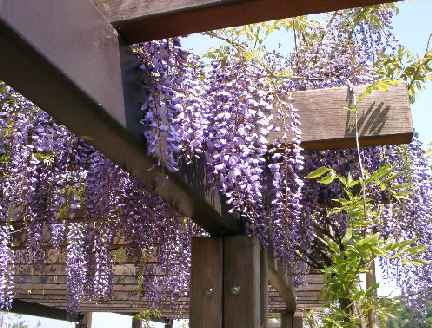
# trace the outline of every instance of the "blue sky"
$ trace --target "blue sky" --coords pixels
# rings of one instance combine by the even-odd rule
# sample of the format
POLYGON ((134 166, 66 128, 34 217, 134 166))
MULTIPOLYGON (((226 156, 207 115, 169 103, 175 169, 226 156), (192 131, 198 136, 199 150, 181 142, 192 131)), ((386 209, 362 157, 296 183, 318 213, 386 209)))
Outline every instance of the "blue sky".
MULTIPOLYGON (((410 49, 419 54, 424 53, 428 36, 432 31, 432 0, 410 0, 400 3, 400 14, 394 19, 395 32, 402 44, 406 45, 410 49)), ((432 81, 427 86, 425 90, 418 95, 415 103, 412 108, 413 113, 414 127, 419 134, 422 141, 426 144, 432 143, 432 81)), ((92 328, 106 328, 131 327, 131 317, 111 314, 100 313, 96 313, 93 318, 93 323, 92 328)), ((35 328, 40 321, 40 328, 70 328, 74 327, 72 324, 58 321, 29 316, 21 316, 20 318, 28 323, 30 328, 35 328)), ((213 44, 196 35, 193 35, 182 42, 185 47, 193 50, 198 53, 203 53, 213 44)), ((382 289, 381 293, 386 294, 395 290, 394 284, 389 283, 382 289)), ((273 42, 276 44, 280 42, 275 35, 273 42)), ((285 37, 284 42, 290 44, 290 40, 285 37)), ((153 327, 164 327, 160 324, 153 327)))
MULTIPOLYGON (((432 0, 411 0, 400 3, 400 13, 394 20, 395 33, 403 44, 413 51, 419 54, 424 53, 429 34, 432 33, 432 0)), ((415 103, 412 107, 414 126, 424 144, 432 144, 432 82, 429 82, 424 90, 418 95, 415 103)))

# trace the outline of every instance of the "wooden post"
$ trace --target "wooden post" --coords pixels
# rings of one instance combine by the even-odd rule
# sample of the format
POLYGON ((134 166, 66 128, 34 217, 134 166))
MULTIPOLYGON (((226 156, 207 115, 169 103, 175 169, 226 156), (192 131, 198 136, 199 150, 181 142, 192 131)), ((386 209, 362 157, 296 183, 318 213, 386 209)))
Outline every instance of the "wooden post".
POLYGON ((165 328, 173 328, 173 320, 171 319, 167 319, 165 322, 165 328))
POLYGON ((92 312, 86 312, 81 319, 75 326, 77 327, 75 328, 92 328, 92 312))
POLYGON ((192 268, 191 279, 190 328, 222 328, 223 312, 222 304, 223 286, 223 282, 222 278, 223 272, 223 243, 222 239, 212 238, 193 238, 192 243, 192 268))
POLYGON ((223 277, 224 291, 223 296, 224 300, 223 307, 223 323, 224 328, 259 328, 261 319, 260 310, 261 306, 260 297, 261 290, 260 267, 260 246, 258 240, 244 236, 224 237, 224 264, 223 277))
POLYGON ((260 293, 261 319, 261 323, 260 328, 266 328, 267 324, 266 315, 268 303, 268 273, 267 275, 268 267, 268 258, 267 253, 265 249, 261 247, 260 262, 260 286, 261 284, 260 293))
POLYGON ((132 328, 142 328, 142 321, 140 319, 133 317, 132 324, 132 328))
POLYGON ((295 328, 303 328, 303 317, 301 316, 294 315, 293 318, 293 323, 292 327, 295 328))
POLYGON ((294 314, 290 312, 284 312, 282 313, 281 314, 281 328, 293 328, 293 324, 294 314))

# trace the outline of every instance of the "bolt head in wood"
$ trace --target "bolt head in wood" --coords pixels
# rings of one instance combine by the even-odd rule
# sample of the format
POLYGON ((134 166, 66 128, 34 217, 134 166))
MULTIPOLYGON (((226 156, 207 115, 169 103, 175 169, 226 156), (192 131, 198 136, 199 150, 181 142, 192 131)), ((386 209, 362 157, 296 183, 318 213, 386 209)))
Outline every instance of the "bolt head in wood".
POLYGON ((231 289, 231 294, 234 296, 236 296, 240 294, 240 286, 233 286, 231 289))

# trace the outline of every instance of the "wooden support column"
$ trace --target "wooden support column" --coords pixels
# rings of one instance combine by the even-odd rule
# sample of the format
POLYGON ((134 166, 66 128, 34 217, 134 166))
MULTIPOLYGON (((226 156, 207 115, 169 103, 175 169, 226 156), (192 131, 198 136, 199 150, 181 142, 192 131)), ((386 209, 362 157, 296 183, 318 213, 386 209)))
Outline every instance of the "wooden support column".
POLYGON ((303 317, 301 316, 294 315, 293 320, 293 324, 292 328, 303 328, 303 317))
POLYGON ((244 236, 224 237, 224 262, 223 279, 224 289, 223 316, 224 328, 259 328, 261 319, 260 311, 261 307, 260 296, 261 292, 260 261, 260 246, 257 239, 244 236))
POLYGON ((142 328, 142 321, 140 319, 133 317, 132 324, 132 328, 142 328))
POLYGON ((169 319, 165 321, 165 328, 173 328, 173 320, 171 319, 169 319))
POLYGON ((193 238, 192 243, 192 268, 191 279, 190 328, 222 328, 223 312, 222 308, 223 286, 223 240, 216 238, 193 238))
POLYGON ((260 293, 261 319, 260 328, 267 328, 266 311, 267 313, 268 299, 268 258, 267 253, 265 249, 261 247, 260 262, 260 293))
POLYGON ((281 314, 281 328, 293 328, 293 322, 294 314, 290 312, 284 312, 282 313, 281 314))
POLYGON ((92 328, 92 312, 85 312, 80 321, 75 325, 76 327, 77 328, 92 328))

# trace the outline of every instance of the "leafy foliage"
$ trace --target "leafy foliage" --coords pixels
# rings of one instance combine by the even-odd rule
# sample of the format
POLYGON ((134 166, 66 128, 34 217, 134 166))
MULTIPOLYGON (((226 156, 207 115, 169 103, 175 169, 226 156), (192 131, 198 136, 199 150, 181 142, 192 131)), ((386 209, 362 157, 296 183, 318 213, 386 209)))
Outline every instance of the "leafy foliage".
POLYGON ((347 229, 342 239, 337 242, 325 236, 322 242, 331 252, 331 264, 323 269, 325 284, 323 292, 327 303, 327 311, 322 319, 324 327, 358 327, 362 321, 366 321, 368 313, 373 308, 384 323, 394 310, 396 304, 390 300, 377 298, 375 294, 379 284, 372 285, 366 289, 361 286, 360 275, 368 273, 371 266, 379 258, 399 259, 404 262, 416 265, 425 264, 417 256, 425 251, 425 246, 417 244, 415 240, 396 241, 391 239, 384 239, 379 233, 375 232, 377 225, 381 219, 381 209, 377 208, 370 195, 364 197, 359 190, 359 186, 369 191, 378 189, 382 192, 389 193, 397 202, 406 196, 405 185, 400 185, 395 181, 396 175, 390 165, 384 165, 374 172, 358 179, 354 179, 349 175, 345 177, 338 175, 333 169, 322 167, 310 173, 307 178, 317 179, 320 183, 328 185, 337 179, 342 185, 343 193, 341 197, 334 199, 335 206, 328 210, 329 217, 343 213, 347 215, 347 229))

